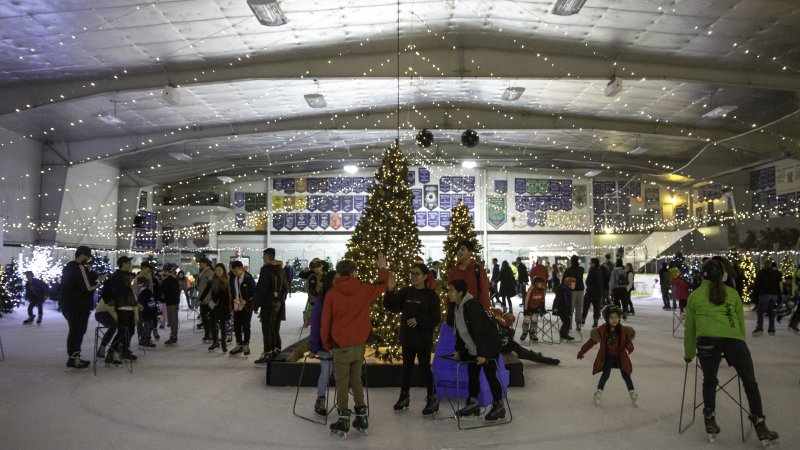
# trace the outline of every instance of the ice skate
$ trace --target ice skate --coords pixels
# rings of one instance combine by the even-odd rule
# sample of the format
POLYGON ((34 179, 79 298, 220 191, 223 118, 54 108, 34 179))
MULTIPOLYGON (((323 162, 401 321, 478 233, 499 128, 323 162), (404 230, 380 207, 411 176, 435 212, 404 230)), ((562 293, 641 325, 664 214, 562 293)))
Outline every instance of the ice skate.
POLYGON ((325 396, 318 396, 315 403, 314 408, 315 414, 316 414, 323 417, 327 415, 326 398, 325 396))
POLYGON ((86 370, 90 365, 90 361, 80 359, 80 352, 75 352, 70 357, 66 363, 66 367, 71 369, 86 370))
POLYGON ((528 331, 526 330, 524 331, 523 331, 520 337, 520 341, 523 342, 527 339, 528 333, 528 331))
POLYGON ((368 436, 368 414, 366 406, 355 406, 355 412, 356 416, 353 422, 353 427, 360 432, 368 436))
POLYGON ((506 411, 504 404, 502 400, 498 400, 492 404, 492 408, 486 415, 484 418, 487 421, 494 421, 500 419, 504 419, 506 411))
POLYGON ((211 352, 212 352, 216 349, 220 347, 220 346, 219 342, 215 342, 210 346, 208 347, 208 351, 211 352))
POLYGON ((426 404, 422 411, 423 416, 429 416, 435 414, 439 409, 439 399, 433 394, 429 394, 426 398, 426 404))
POLYGON ((244 344, 243 347, 243 353, 245 356, 250 355, 250 349, 248 344, 244 344))
POLYGON ((410 401, 409 391, 401 390, 400 396, 396 403, 395 403, 393 408, 395 412, 400 412, 408 409, 410 401))
POLYGON ((761 328, 756 328, 752 333, 753 336, 755 337, 763 335, 763 329, 761 328))
POLYGON ((36 322, 37 326, 41 326, 42 321, 42 317, 40 314, 38 317, 37 315, 37 319, 36 322))
POLYGON ((629 393, 630 398, 633 406, 636 407, 637 407, 638 395, 635 390, 630 390, 629 393))
POLYGON ((106 356, 104 360, 105 367, 121 367, 123 363, 116 353, 113 351, 109 351, 106 356))
POLYGON ((716 435, 720 433, 720 427, 717 425, 715 417, 715 412, 707 409, 703 409, 703 413, 705 425, 705 429, 708 436, 708 440, 710 443, 715 441, 716 435))
POLYGON ((175 338, 171 338, 164 342, 165 345, 173 345, 177 344, 177 339, 175 338))
POLYGON ((758 438, 760 441, 763 448, 771 448, 778 445, 778 439, 779 435, 776 432, 769 430, 765 422, 765 418, 761 417, 749 416, 749 418, 754 425, 758 438))
POLYGON ((600 406, 602 398, 603 391, 599 389, 594 393, 594 405, 596 406, 600 406))
POLYGON ((243 346, 238 344, 228 353, 231 355, 235 355, 243 352, 243 346))
POLYGON ((457 411, 457 415, 460 417, 471 416, 480 416, 480 406, 476 398, 470 397, 463 408, 457 411))
POLYGON ((31 325, 33 323, 34 319, 34 317, 32 316, 27 319, 23 321, 23 325, 31 325))
POLYGON ((339 416, 338 420, 330 425, 330 431, 341 439, 345 439, 350 429, 350 414, 351 414, 349 409, 339 410, 339 416))

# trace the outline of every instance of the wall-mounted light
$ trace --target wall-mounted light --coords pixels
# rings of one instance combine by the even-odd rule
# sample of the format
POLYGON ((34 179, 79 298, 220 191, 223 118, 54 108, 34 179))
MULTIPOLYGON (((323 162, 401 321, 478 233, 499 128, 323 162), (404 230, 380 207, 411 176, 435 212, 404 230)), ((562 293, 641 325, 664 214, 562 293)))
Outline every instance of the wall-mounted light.
POLYGON ((477 168, 477 162, 473 160, 466 160, 461 163, 462 167, 466 169, 474 169, 476 166, 477 168))
POLYGON ((345 165, 343 168, 344 171, 349 174, 354 174, 358 172, 359 170, 358 166, 354 165, 345 165))

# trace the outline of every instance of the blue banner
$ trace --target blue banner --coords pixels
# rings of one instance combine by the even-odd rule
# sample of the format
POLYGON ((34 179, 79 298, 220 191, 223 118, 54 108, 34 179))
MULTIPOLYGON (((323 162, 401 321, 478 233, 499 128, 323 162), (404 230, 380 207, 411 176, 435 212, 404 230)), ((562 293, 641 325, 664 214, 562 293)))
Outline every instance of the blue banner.
POLYGON ((451 190, 454 192, 462 192, 464 189, 464 178, 460 176, 451 176, 451 190))
POLYGON ((451 202, 451 198, 449 194, 440 194, 439 197, 439 207, 444 210, 450 210, 453 206, 451 202))
POLYGON ((347 196, 342 196, 342 210, 345 211, 352 211, 354 206, 353 197, 352 195, 345 195, 347 196))
POLYGON ((296 215, 293 213, 288 213, 286 214, 285 215, 285 226, 287 230, 292 230, 295 228, 296 220, 296 215))
POLYGON ((416 179, 414 170, 410 170, 409 169, 407 178, 408 184, 409 186, 413 186, 416 182, 415 179, 416 179))
POLYGON ((423 197, 422 193, 422 189, 411 189, 412 197, 412 209, 414 210, 418 210, 422 208, 423 197))
POLYGON ((293 178, 288 178, 283 180, 283 189, 286 194, 290 194, 290 195, 295 193, 295 179, 293 178))
POLYGON ((326 178, 322 178, 318 179, 318 192, 321 193, 327 193, 328 191, 328 179, 326 178))
POLYGON ((272 225, 274 229, 279 230, 284 228, 285 226, 285 216, 286 215, 278 213, 280 214, 274 214, 272 220, 272 225))
POLYGON ((315 213, 308 213, 308 225, 309 229, 313 230, 319 227, 319 215, 321 214, 315 213))
POLYGON ((430 182, 430 172, 427 168, 421 167, 417 170, 419 171, 419 176, 418 176, 420 184, 426 184, 430 182))
POLYGON ((528 209, 528 202, 527 197, 516 195, 515 198, 515 210, 518 212, 522 212, 528 209))
POLYGON ((346 229, 350 230, 353 226, 353 214, 351 213, 344 213, 346 214, 342 214, 342 226, 346 229))
POLYGON ((446 228, 450 226, 452 213, 449 211, 442 211, 440 215, 440 226, 441 226, 446 228))
POLYGON ((235 206, 240 208, 244 206, 245 204, 245 193, 243 192, 235 192, 234 195, 234 204, 235 206))
POLYGON ((308 192, 311 193, 315 193, 319 192, 319 180, 316 178, 309 178, 307 184, 308 182, 308 192))
POLYGON ((500 194, 506 194, 508 190, 508 184, 507 180, 494 180, 494 189, 495 193, 500 194))
POLYGON ((461 202, 463 202, 463 194, 451 194, 451 203, 452 207, 456 207, 461 202))
MULTIPOLYGON (((235 227, 239 229, 244 228, 246 215, 243 213, 236 213, 235 216, 235 227)), ((168 246, 168 243, 164 243, 167 244, 168 246)))
POLYGON ((427 213, 428 217, 428 226, 433 227, 437 227, 439 226, 439 222, 440 214, 438 211, 431 211, 427 213))
POLYGON ((273 178, 273 190, 278 191, 282 191, 283 189, 283 179, 279 178, 275 178, 274 180, 273 178))
POLYGON ((524 178, 515 178, 514 191, 517 194, 522 194, 526 193, 527 189, 527 180, 524 178))
POLYGON ((297 213, 296 215, 295 213, 296 219, 296 224, 298 229, 300 230, 304 230, 308 225, 308 217, 309 213, 297 213))
POLYGON ((365 190, 365 182, 364 177, 354 177, 352 180, 352 186, 353 192, 358 193, 363 193, 365 190))
POLYGON ((439 181, 440 191, 441 192, 450 192, 451 190, 451 177, 447 176, 442 176, 439 181))
POLYGON ((427 226, 427 213, 425 212, 417 212, 416 215, 415 219, 416 221, 416 225, 421 228, 427 226))
POLYGON ((464 204, 470 209, 474 209, 475 207, 475 203, 474 194, 464 194, 463 199, 464 204))
POLYGON ((329 228, 330 224, 330 216, 325 213, 321 213, 323 214, 319 214, 319 225, 321 229, 326 230, 329 228))
POLYGON ((350 193, 352 190, 352 183, 353 179, 350 177, 345 177, 347 178, 342 178, 340 182, 341 184, 341 192, 344 193, 350 193))
POLYGON ((367 197, 362 195, 358 195, 354 197, 354 209, 357 211, 361 211, 364 209, 367 197))
POLYGON ((337 177, 330 177, 328 180, 328 190, 333 193, 337 193, 340 191, 341 187, 341 182, 339 178, 337 177))
POLYGON ((463 180, 463 188, 465 192, 475 192, 475 176, 466 176, 463 180))
POLYGON ((341 197, 337 195, 335 195, 330 197, 330 206, 332 211, 337 212, 341 211, 341 197))
POLYGON ((318 196, 317 207, 321 212, 329 212, 330 210, 330 197, 326 196, 318 196))

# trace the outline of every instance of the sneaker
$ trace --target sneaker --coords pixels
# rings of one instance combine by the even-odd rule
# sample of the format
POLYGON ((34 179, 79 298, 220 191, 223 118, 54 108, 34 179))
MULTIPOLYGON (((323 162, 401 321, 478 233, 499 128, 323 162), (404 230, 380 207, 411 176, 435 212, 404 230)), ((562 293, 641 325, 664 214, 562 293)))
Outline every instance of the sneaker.
POLYGON ((763 329, 761 328, 756 328, 752 333, 753 336, 759 336, 763 335, 763 329))
POLYGON ((630 389, 629 394, 633 407, 637 406, 638 396, 638 395, 635 390, 631 390, 630 389))
POLYGON ((598 389, 594 394, 594 405, 596 406, 600 406, 602 398, 603 390, 598 389))
POLYGON ((244 344, 243 347, 243 353, 245 356, 250 355, 250 349, 248 344, 244 344))
POLYGON ((243 346, 238 344, 228 353, 231 355, 235 355, 243 352, 243 346))

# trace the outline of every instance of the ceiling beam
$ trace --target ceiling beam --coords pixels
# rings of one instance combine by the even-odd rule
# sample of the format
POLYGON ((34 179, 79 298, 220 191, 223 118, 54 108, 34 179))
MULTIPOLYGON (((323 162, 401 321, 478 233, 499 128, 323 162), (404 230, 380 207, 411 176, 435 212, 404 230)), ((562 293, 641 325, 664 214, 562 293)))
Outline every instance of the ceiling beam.
MULTIPOLYGON (((51 144, 56 148, 71 156, 71 161, 76 163, 98 158, 102 159, 163 148, 171 144, 224 137, 234 137, 299 130, 384 130, 387 136, 396 135, 397 131, 383 125, 394 121, 385 117, 395 115, 394 109, 351 112, 352 116, 339 114, 327 114, 269 121, 254 121, 185 127, 179 131, 172 129, 145 134, 93 139, 51 144), (376 126, 376 117, 381 117, 380 127, 376 126)), ((614 131, 636 135, 650 135, 685 140, 687 147, 703 143, 707 140, 715 141, 734 137, 738 133, 720 129, 690 128, 663 123, 565 115, 535 114, 526 111, 497 113, 489 108, 479 104, 454 106, 447 110, 431 105, 415 107, 416 114, 400 113, 409 118, 402 126, 404 130, 416 130, 426 128, 437 130, 439 124, 475 123, 474 117, 481 117, 478 132, 482 130, 567 130, 571 131, 590 130, 614 131), (515 120, 509 120, 507 115, 513 115, 515 120)), ((764 152, 785 151, 785 142, 768 134, 759 133, 749 135, 745 138, 748 147, 764 152)), ((445 128, 456 133, 468 126, 450 126, 445 128)), ((231 145, 236 145, 236 141, 231 139, 231 145)), ((736 145, 737 141, 731 141, 730 145, 736 145)))
MULTIPOLYGON (((302 58, 297 55, 265 58, 252 58, 242 62, 210 64, 199 66, 193 63, 171 67, 153 66, 150 71, 131 69, 128 73, 77 80, 44 81, 17 83, 0 87, 0 95, 4 100, 0 108, 0 115, 75 100, 107 93, 137 90, 160 90, 169 85, 187 86, 255 79, 296 79, 301 77, 322 79, 345 78, 432 78, 453 77, 525 80, 538 79, 554 80, 571 79, 609 79, 613 74, 622 79, 656 79, 800 92, 800 78, 791 73, 765 71, 732 66, 711 66, 661 55, 626 56, 616 67, 605 56, 562 53, 544 54, 521 50, 473 47, 454 49, 430 48, 421 45, 402 54, 399 74, 394 50, 365 54, 339 54, 339 48, 329 48, 329 55, 302 58)), ((582 47, 571 50, 586 52, 582 47)))

